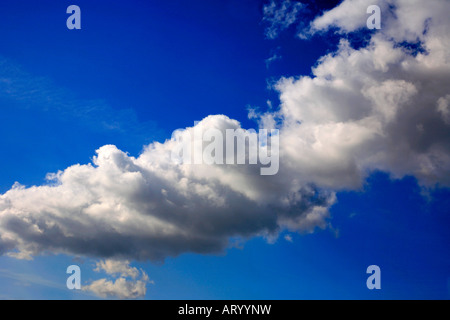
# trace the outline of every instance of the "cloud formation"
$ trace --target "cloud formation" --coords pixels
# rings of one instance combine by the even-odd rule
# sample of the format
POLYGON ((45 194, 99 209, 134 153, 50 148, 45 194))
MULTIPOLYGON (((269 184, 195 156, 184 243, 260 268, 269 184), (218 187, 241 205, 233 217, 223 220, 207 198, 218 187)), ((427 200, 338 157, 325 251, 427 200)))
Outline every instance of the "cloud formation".
POLYGON ((267 23, 268 25, 265 31, 265 34, 268 39, 274 39, 278 37, 279 33, 295 23, 301 10, 304 6, 302 3, 294 1, 287 0, 279 1, 271 0, 268 4, 264 5, 263 10, 264 18, 263 16, 263 21, 267 23))
POLYGON ((121 299, 135 299, 145 296, 147 288, 147 284, 151 282, 145 272, 129 265, 129 261, 121 261, 108 259, 97 262, 96 267, 94 270, 98 272, 104 272, 116 279, 110 279, 104 278, 96 280, 82 287, 83 291, 91 292, 100 297, 105 298, 115 297, 121 299))
MULTIPOLYGON (((262 114, 251 113, 262 125, 271 123, 280 130, 280 170, 275 176, 261 176, 257 165, 194 165, 171 162, 171 151, 176 145, 176 135, 163 143, 153 142, 136 158, 108 144, 98 149, 92 163, 83 165, 77 164, 55 174, 49 174, 47 185, 27 187, 17 184, 0 197, 0 253, 26 259, 46 251, 115 259, 159 260, 187 252, 211 253, 223 250, 231 237, 247 238, 255 236, 273 237, 285 229, 295 232, 309 232, 329 226, 329 208, 336 200, 336 191, 360 188, 368 175, 375 170, 382 170, 397 178, 414 175, 422 186, 450 186, 450 125, 449 116, 450 50, 449 21, 446 14, 450 9, 449 1, 388 1, 389 7, 382 7, 382 29, 371 33, 368 45, 354 49, 344 35, 365 28, 366 9, 353 10, 354 1, 347 0, 311 22, 309 31, 311 35, 332 29, 343 35, 337 50, 319 59, 310 76, 280 79, 275 87, 280 97, 280 109, 262 114)), ((242 128, 238 122, 223 115, 210 115, 194 126, 198 129, 216 129, 221 130, 242 128)), ((106 295, 114 290, 140 292, 122 280, 113 282, 105 279, 91 285, 92 290, 106 295)), ((124 275, 131 271, 106 262, 97 268, 124 275)), ((181 134, 194 127, 178 130, 181 134)))
MULTIPOLYGON (((310 218, 319 215, 327 216, 326 209, 332 200, 327 192, 320 192, 310 186, 295 186, 290 184, 287 171, 268 178, 260 175, 258 165, 200 165, 178 164, 171 160, 171 152, 176 143, 175 137, 162 143, 154 142, 137 158, 130 156, 111 145, 101 147, 93 159, 93 164, 71 166, 63 171, 48 176, 49 184, 42 186, 24 187, 18 184, 0 197, 0 215, 1 243, 4 253, 21 258, 28 258, 45 250, 100 257, 116 257, 145 260, 160 260, 186 252, 208 253, 217 252, 225 248, 229 237, 247 237, 277 233, 279 222, 284 224, 292 222, 298 230, 310 230, 316 226, 325 227, 323 220, 310 218)), ((204 130, 211 128, 236 128, 239 124, 225 116, 210 116, 196 125, 204 130)))
MULTIPOLYGON (((279 117, 283 119, 282 143, 286 143, 285 150, 300 143, 305 147, 304 152, 298 152, 292 148, 289 158, 294 159, 296 171, 308 174, 317 185, 336 189, 344 187, 356 188, 368 173, 374 170, 381 170, 391 173, 395 178, 413 174, 423 186, 448 186, 450 182, 449 168, 450 132, 446 110, 450 79, 450 38, 448 34, 449 21, 446 14, 450 5, 448 1, 434 1, 429 5, 419 1, 380 1, 382 16, 382 29, 372 34, 367 45, 358 49, 352 48, 349 42, 343 38, 337 51, 322 57, 313 69, 313 77, 288 78, 280 80, 277 85, 282 103, 279 117)), ((367 16, 365 12, 369 2, 348 0, 312 21, 310 27, 312 33, 323 32, 332 29, 344 34, 365 28, 367 16)))

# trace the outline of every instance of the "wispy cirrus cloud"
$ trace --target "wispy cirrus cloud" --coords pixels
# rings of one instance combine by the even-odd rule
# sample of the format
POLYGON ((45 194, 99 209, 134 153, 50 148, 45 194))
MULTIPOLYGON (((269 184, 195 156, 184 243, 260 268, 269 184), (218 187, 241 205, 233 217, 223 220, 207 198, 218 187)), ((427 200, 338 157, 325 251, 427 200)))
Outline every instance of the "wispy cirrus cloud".
POLYGON ((78 97, 68 89, 59 86, 52 82, 49 78, 36 76, 29 73, 16 63, 4 57, 0 57, 0 97, 4 99, 5 103, 10 102, 25 110, 30 109, 36 109, 45 112, 51 112, 53 116, 74 121, 94 131, 98 131, 111 132, 137 138, 143 141, 148 139, 149 132, 159 133, 157 126, 151 122, 140 122, 133 109, 114 109, 105 101, 101 99, 83 99, 78 97))
POLYGON ((66 290, 65 286, 61 284, 44 278, 38 275, 34 274, 30 274, 17 272, 6 269, 0 269, 0 274, 3 278, 7 278, 11 279, 16 280, 19 285, 26 286, 35 285, 42 286, 55 289, 66 290))
POLYGON ((272 50, 271 55, 270 57, 265 60, 266 68, 270 68, 268 67, 273 63, 278 60, 281 60, 282 58, 281 54, 279 53, 280 47, 278 47, 274 50, 272 50))
POLYGON ((288 0, 278 1, 272 0, 264 6, 263 9, 263 20, 268 26, 266 27, 265 34, 268 39, 273 39, 277 38, 280 32, 288 28, 296 22, 299 14, 304 5, 300 2, 288 0))

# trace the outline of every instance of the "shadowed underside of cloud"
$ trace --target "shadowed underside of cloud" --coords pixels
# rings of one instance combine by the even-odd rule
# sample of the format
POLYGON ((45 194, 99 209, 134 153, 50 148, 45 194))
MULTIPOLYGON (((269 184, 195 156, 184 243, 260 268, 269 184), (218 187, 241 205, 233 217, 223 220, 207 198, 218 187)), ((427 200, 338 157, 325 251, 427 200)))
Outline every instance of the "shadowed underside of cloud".
MULTIPOLYGON (((153 142, 136 158, 110 145, 99 148, 92 164, 75 165, 48 177, 48 184, 26 188, 18 184, 0 197, 0 252, 20 258, 28 258, 45 251, 118 259, 159 260, 186 252, 213 253, 223 250, 231 237, 274 236, 281 230, 308 232, 329 226, 329 208, 336 200, 335 191, 359 188, 372 170, 383 170, 397 177, 413 174, 424 187, 450 186, 450 52, 449 21, 446 15, 450 10, 449 1, 418 2, 410 1, 394 1, 390 14, 383 15, 382 29, 373 33, 367 46, 355 50, 345 38, 345 34, 365 27, 366 7, 341 12, 355 1, 348 1, 311 22, 308 34, 312 34, 334 28, 343 34, 338 50, 321 58, 313 69, 313 76, 280 79, 276 86, 281 102, 279 110, 258 115, 260 124, 274 123, 280 131, 280 170, 276 176, 260 176, 258 167, 253 165, 193 165, 173 163, 170 153, 177 143, 175 137, 163 143, 153 142), (419 42, 424 52, 411 52, 404 42, 419 42)), ((224 130, 240 128, 239 123, 223 115, 212 115, 197 123, 195 128, 224 130)), ((126 287, 126 283, 116 283, 104 281, 101 287, 126 287)), ((194 129, 186 128, 181 133, 194 129)))

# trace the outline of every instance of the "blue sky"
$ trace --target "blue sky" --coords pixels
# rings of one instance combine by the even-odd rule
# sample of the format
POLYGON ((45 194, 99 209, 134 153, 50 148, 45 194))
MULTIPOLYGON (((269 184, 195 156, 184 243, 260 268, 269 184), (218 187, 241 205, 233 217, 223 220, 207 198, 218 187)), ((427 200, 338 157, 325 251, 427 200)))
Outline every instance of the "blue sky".
MULTIPOLYGON (((323 125, 311 115, 322 104, 328 106, 324 92, 307 90, 300 77, 320 78, 323 74, 312 72, 312 67, 328 66, 332 77, 340 78, 342 70, 330 67, 334 57, 344 56, 340 63, 349 63, 339 42, 347 38, 356 55, 372 38, 381 47, 377 32, 354 26, 334 11, 321 21, 314 19, 338 5, 340 0, 319 5, 309 0, 300 5, 295 21, 283 28, 286 16, 278 16, 277 36, 271 40, 266 33, 272 22, 268 9, 272 2, 276 9, 294 10, 295 1, 94 1, 23 1, 0 3, 0 145, 3 155, 0 159, 0 193, 8 201, 7 193, 17 181, 25 188, 48 185, 45 176, 76 164, 87 165, 101 146, 112 144, 136 159, 150 142, 169 140, 174 129, 190 127, 209 115, 223 114, 240 122, 242 128, 258 128, 258 120, 248 118, 249 109, 255 108, 260 116, 267 112, 279 120, 286 133, 284 142, 293 140, 288 115, 298 116, 294 108, 303 108, 303 101, 317 101, 317 108, 302 112, 297 121, 309 125, 323 125), (66 9, 71 3, 81 7, 81 30, 68 30, 66 9), (279 83, 281 78, 292 79, 292 85, 279 83), (329 54, 330 65, 318 59, 329 54), (309 27, 306 39, 297 36, 309 27), (305 94, 297 97, 296 90, 305 94)), ((436 88, 433 92, 420 85, 436 68, 409 75, 395 71, 401 62, 380 62, 388 80, 400 80, 403 91, 419 96, 402 104, 416 100, 409 117, 398 111, 398 122, 387 124, 382 130, 398 146, 404 146, 411 163, 397 154, 392 145, 360 141, 355 149, 339 149, 344 155, 335 163, 325 162, 334 155, 333 150, 323 158, 294 158, 293 163, 306 163, 293 167, 290 176, 307 171, 305 180, 328 195, 335 194, 336 199, 328 208, 329 215, 311 228, 278 225, 276 239, 264 237, 264 232, 237 232, 226 245, 205 253, 193 243, 192 250, 169 251, 162 261, 136 257, 120 251, 131 265, 150 277, 145 292, 138 298, 151 299, 446 299, 450 298, 449 212, 448 113, 448 89, 436 88), (381 268, 381 290, 368 290, 366 268, 373 263, 381 268), (417 128, 430 134, 421 138, 409 129, 415 114, 425 119, 417 128), (429 95, 443 107, 431 115, 422 109, 429 95), (358 169, 338 169, 349 156, 358 169), (423 157, 431 160, 430 171, 424 171, 423 157), (380 148, 379 153, 367 155, 370 151, 380 148), (410 81, 415 89, 403 84, 410 81)), ((115 252, 114 248, 95 248, 84 251, 82 246, 91 247, 82 236, 78 246, 61 247, 42 241, 32 260, 16 259, 3 249, 11 232, 18 233, 12 251, 33 248, 33 241, 0 220, 0 229, 5 236, 0 245, 0 299, 97 299, 95 292, 67 290, 67 265, 77 264, 81 267, 83 286, 100 278, 112 279, 107 270, 94 271, 99 260, 111 258, 106 252, 115 252)), ((392 53, 418 40, 429 50, 429 55, 450 52, 432 46, 432 40, 441 36, 437 27, 413 40, 408 37, 415 28, 408 25, 408 33, 393 32, 389 20, 381 34, 394 43, 392 53)), ((52 200, 29 196, 24 202, 42 201, 41 217, 53 209, 52 200)), ((413 60, 416 54, 402 52, 402 59, 429 68, 426 60, 413 60)), ((366 90, 364 97, 376 105, 383 92, 366 90)), ((440 15, 412 17, 408 21, 438 21, 440 15)), ((4 215, 26 208, 20 204, 13 208, 0 207, 4 215)), ((348 65, 354 74, 379 72, 348 65)), ((444 84, 450 77, 444 72, 436 75, 444 84)), ((336 106, 338 118, 347 111, 336 106)), ((364 10, 360 14, 364 23, 368 16, 364 10)), ((376 91, 386 87, 373 85, 376 91)), ((353 116, 341 123, 351 123, 353 116)), ((214 216, 214 208, 206 213, 214 216)))
MULTIPOLYGON (((265 39, 262 21, 262 1, 232 1, 217 3, 175 1, 168 3, 162 1, 150 2, 78 2, 82 12, 82 29, 71 32, 65 28, 67 4, 45 1, 38 5, 26 1, 24 5, 2 4, 4 16, 1 22, 2 38, 1 48, 3 57, 20 69, 27 81, 34 83, 44 77, 44 90, 50 91, 53 99, 70 99, 68 108, 73 114, 66 116, 52 110, 47 113, 37 110, 38 114, 29 117, 31 123, 21 117, 24 112, 9 102, 11 117, 20 117, 21 121, 5 121, 18 130, 18 126, 23 125, 27 132, 33 132, 33 143, 22 133, 12 139, 25 139, 10 142, 19 149, 15 162, 25 154, 45 167, 31 169, 23 178, 36 174, 34 180, 21 180, 23 184, 39 184, 44 173, 55 171, 77 162, 84 163, 92 156, 92 151, 104 144, 112 143, 137 156, 143 145, 155 140, 165 141, 175 129, 188 126, 210 114, 225 114, 240 121, 253 129, 256 123, 247 120, 247 105, 266 107, 266 99, 278 97, 267 88, 267 82, 283 75, 295 75, 310 72, 310 67, 329 45, 320 39, 313 45, 290 38, 275 42, 265 39), (76 109, 87 103, 93 103, 109 110, 107 116, 118 120, 121 112, 129 111, 136 122, 131 125, 133 139, 128 131, 122 135, 98 128, 100 120, 95 116, 89 119, 75 119, 80 115, 76 109), (72 148, 63 148, 54 155, 43 158, 40 149, 48 144, 50 138, 57 144, 70 144, 72 148), (290 43, 279 49, 287 51, 284 59, 266 69, 265 60, 285 41, 290 43), (73 128, 66 123, 71 121, 79 134, 85 134, 85 138, 73 137, 73 128), (41 121, 54 130, 40 130, 41 121), (59 138, 53 140, 54 132, 58 132, 59 138)), ((7 190, 21 173, 8 169, 11 178, 4 177, 3 190, 7 190)), ((12 132, 8 127, 2 126, 4 132, 12 132)))

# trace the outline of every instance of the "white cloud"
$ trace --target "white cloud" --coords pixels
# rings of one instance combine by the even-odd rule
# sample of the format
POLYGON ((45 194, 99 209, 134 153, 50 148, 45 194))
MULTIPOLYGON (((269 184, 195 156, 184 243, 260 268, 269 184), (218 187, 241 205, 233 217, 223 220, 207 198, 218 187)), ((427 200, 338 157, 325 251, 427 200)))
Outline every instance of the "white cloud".
MULTIPOLYGON (((430 6, 424 2, 410 1, 389 1, 383 5, 382 18, 383 28, 372 35, 370 42, 365 48, 353 49, 347 40, 341 40, 338 51, 322 57, 313 71, 313 77, 281 79, 277 86, 282 101, 280 115, 284 121, 280 140, 297 175, 320 186, 334 189, 358 187, 368 173, 377 169, 391 173, 395 177, 414 174, 422 185, 431 186, 437 184, 448 186, 450 182, 448 166, 450 153, 449 139, 450 131, 445 112, 450 80, 450 51, 448 31, 450 24, 445 12, 450 10, 449 1, 436 1, 430 6), (423 50, 415 53, 404 47, 404 41, 420 41, 423 50), (386 9, 388 4, 393 5, 394 13, 386 9)), ((335 26, 342 34, 364 27, 366 2, 348 0, 312 21, 313 29, 325 31, 335 26)))
MULTIPOLYGON (((171 151, 177 142, 172 139, 165 142, 150 144, 138 158, 130 156, 111 145, 104 146, 98 150, 92 164, 72 166, 49 177, 49 184, 27 188, 17 185, 0 197, 0 244, 3 252, 9 252, 13 249, 23 256, 31 256, 44 251, 62 252, 91 256, 159 260, 185 252, 210 253, 219 251, 225 248, 230 237, 246 237, 273 234, 280 229, 278 222, 294 219, 299 228, 312 228, 317 227, 308 219, 304 226, 297 218, 329 203, 330 192, 319 191, 308 185, 296 186, 288 172, 269 177, 260 175, 258 165, 197 165, 177 164, 171 161, 171 151)), ((196 125, 205 130, 212 127, 221 129, 239 127, 239 123, 224 116, 210 116, 196 125)), ((322 221, 316 226, 324 226, 322 221)))
POLYGON ((386 6, 389 1, 359 0, 347 0, 341 2, 338 6, 326 12, 312 21, 311 26, 312 31, 321 31, 326 30, 331 27, 336 27, 339 32, 345 33, 352 32, 366 26, 366 22, 369 15, 365 14, 367 9, 370 5, 380 5, 383 13, 386 6))
POLYGON ((105 298, 134 299, 144 297, 146 293, 148 283, 153 283, 141 268, 140 272, 137 268, 129 266, 129 261, 107 259, 99 262, 96 265, 95 271, 99 272, 103 271, 109 275, 115 277, 115 279, 110 279, 104 278, 96 280, 82 287, 83 291, 91 292, 100 297, 105 298))
POLYGON ((96 267, 94 270, 98 272, 103 271, 109 274, 113 275, 118 274, 122 277, 130 277, 134 279, 139 276, 139 271, 137 268, 129 266, 130 261, 126 260, 124 261, 118 260, 107 259, 97 262, 96 267))
POLYGON ((105 278, 99 279, 94 281, 88 285, 83 286, 82 290, 91 292, 100 297, 105 298, 117 297, 119 299, 134 299, 139 298, 145 296, 146 292, 146 285, 147 279, 143 278, 145 279, 134 281, 128 280, 125 278, 121 277, 114 280, 109 280, 105 278))

